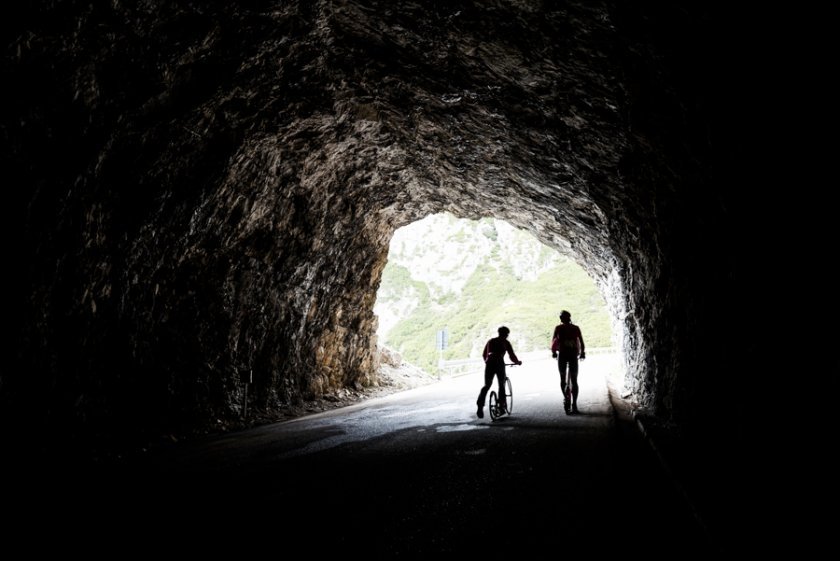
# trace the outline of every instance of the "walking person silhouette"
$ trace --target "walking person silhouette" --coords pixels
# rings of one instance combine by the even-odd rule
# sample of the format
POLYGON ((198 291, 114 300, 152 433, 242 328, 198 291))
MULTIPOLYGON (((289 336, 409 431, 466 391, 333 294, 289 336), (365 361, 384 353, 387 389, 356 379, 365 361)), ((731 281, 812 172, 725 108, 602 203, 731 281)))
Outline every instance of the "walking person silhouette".
POLYGON ((504 386, 506 378, 505 362, 504 357, 506 353, 510 356, 511 361, 519 366, 523 362, 518 359, 508 339, 510 331, 506 326, 500 326, 498 330, 498 336, 488 340, 483 351, 483 357, 485 362, 484 385, 481 389, 477 401, 477 417, 484 418, 483 410, 487 393, 492 385, 495 376, 498 380, 500 404, 504 409, 506 405, 504 386))
POLYGON ((585 359, 585 345, 580 328, 571 322, 571 313, 563 309, 560 315, 561 323, 555 327, 552 339, 552 358, 558 359, 558 367, 561 378, 561 386, 564 396, 564 409, 567 414, 578 414, 577 400, 579 392, 578 379, 579 364, 577 359, 585 359))

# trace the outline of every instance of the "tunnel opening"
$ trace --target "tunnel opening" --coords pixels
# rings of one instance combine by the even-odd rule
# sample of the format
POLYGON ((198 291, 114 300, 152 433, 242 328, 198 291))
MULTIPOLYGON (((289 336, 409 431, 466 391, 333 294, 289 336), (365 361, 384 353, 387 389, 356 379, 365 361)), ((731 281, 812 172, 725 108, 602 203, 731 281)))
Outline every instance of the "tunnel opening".
POLYGON ((545 359, 549 353, 551 334, 562 310, 572 310, 574 323, 582 328, 589 355, 604 355, 610 365, 609 381, 621 394, 626 392, 624 380, 623 326, 606 306, 604 285, 599 285, 573 258, 545 245, 527 232, 496 218, 466 219, 444 212, 432 214, 396 230, 390 242, 387 263, 383 270, 374 309, 377 319, 376 333, 379 346, 438 379, 469 374, 483 369, 482 348, 501 324, 511 328, 510 340, 519 357, 545 359))

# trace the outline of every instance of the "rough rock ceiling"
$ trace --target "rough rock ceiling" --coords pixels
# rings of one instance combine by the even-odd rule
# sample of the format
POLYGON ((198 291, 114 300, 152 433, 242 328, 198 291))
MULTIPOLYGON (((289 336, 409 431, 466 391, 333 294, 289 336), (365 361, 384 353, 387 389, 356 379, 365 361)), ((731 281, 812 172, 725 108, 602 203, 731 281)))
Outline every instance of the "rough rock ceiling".
POLYGON ((22 328, 17 344, 26 375, 5 376, 2 390, 10 411, 37 410, 44 424, 96 432, 106 426, 128 426, 142 432, 207 425, 215 418, 238 415, 243 378, 253 379, 254 408, 268 411, 348 386, 376 383, 375 317, 372 310, 390 236, 396 228, 434 212, 447 211, 462 217, 495 216, 529 231, 550 246, 576 257, 602 285, 623 337, 636 398, 665 419, 690 419, 701 405, 697 384, 698 358, 711 319, 697 311, 727 292, 732 258, 721 251, 731 227, 728 204, 715 180, 715 120, 709 116, 707 76, 718 52, 704 59, 696 49, 704 14, 647 4, 510 2, 389 2, 336 0, 315 2, 143 3, 138 6, 43 3, 21 11, 14 39, 8 42, 4 70, 16 87, 4 118, 5 161, 21 185, 12 226, 25 233, 19 252, 27 296, 14 311, 22 328))

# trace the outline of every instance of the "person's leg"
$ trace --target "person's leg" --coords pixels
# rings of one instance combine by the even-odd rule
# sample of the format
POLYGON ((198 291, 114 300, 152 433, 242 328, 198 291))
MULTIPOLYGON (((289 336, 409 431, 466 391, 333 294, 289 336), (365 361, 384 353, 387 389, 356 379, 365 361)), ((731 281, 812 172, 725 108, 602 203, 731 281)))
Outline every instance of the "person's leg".
POLYGON ((561 389, 563 393, 564 399, 564 409, 568 412, 570 406, 569 397, 567 390, 568 383, 567 376, 568 361, 561 356, 558 359, 558 366, 560 374, 561 384, 561 389))
POLYGON ((572 411, 575 413, 579 412, 577 406, 577 399, 579 391, 578 380, 578 367, 579 365, 577 357, 569 360, 569 377, 571 386, 572 400, 572 411))
POLYGON ((490 364, 487 364, 485 368, 484 385, 481 389, 477 401, 477 416, 481 418, 483 417, 483 410, 487 393, 493 382, 495 372, 490 364))

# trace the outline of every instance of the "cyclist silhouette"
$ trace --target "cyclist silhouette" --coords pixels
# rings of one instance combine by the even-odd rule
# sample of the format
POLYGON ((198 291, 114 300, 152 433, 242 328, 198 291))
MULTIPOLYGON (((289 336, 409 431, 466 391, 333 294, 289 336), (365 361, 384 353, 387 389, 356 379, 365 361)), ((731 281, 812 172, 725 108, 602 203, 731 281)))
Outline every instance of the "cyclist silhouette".
POLYGON ((571 313, 563 309, 560 315, 561 323, 555 327, 552 340, 552 358, 558 358, 558 367, 561 377, 561 386, 564 396, 564 409, 567 414, 578 414, 577 399, 579 391, 578 380, 578 358, 585 359, 585 346, 581 331, 578 326, 571 323, 571 313))
POLYGON ((509 328, 503 326, 498 328, 498 336, 488 340, 483 351, 483 356, 485 363, 485 382, 480 391, 477 401, 477 417, 484 418, 483 410, 487 393, 492 385, 495 376, 498 380, 500 404, 502 410, 506 408, 504 387, 506 376, 504 355, 508 354, 512 362, 521 365, 522 361, 517 358, 511 344, 507 339, 510 332, 509 328))

